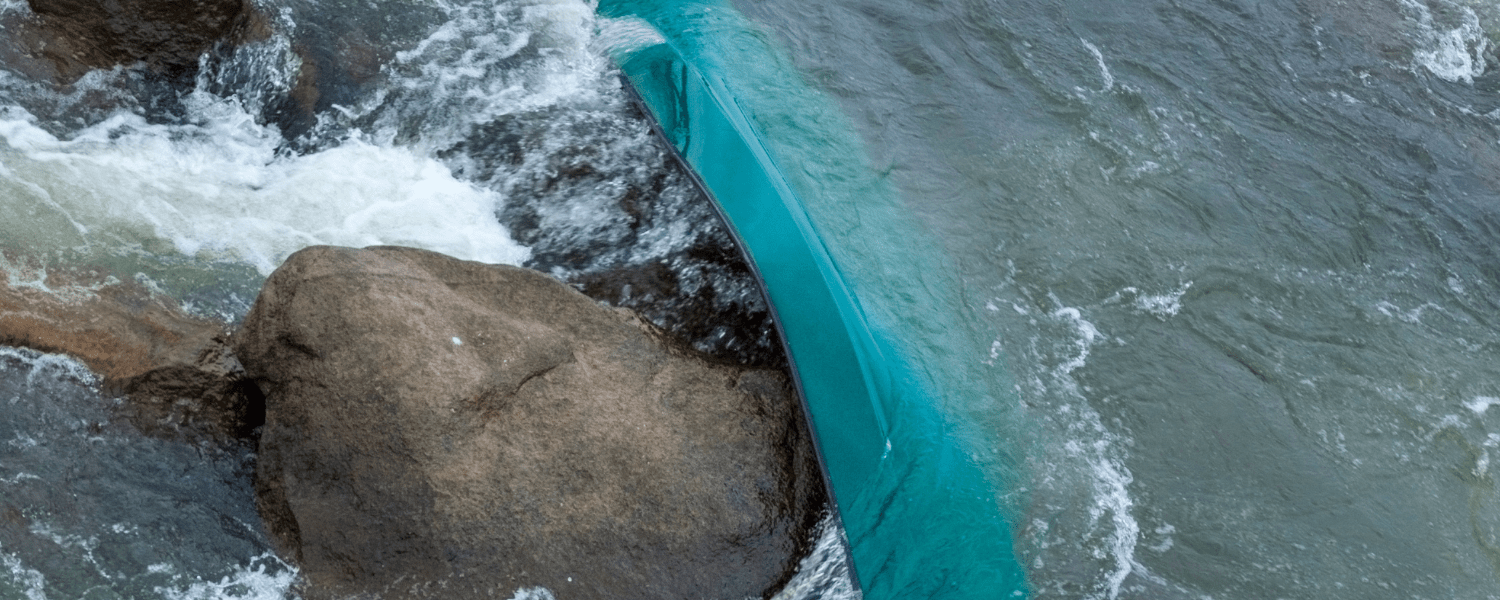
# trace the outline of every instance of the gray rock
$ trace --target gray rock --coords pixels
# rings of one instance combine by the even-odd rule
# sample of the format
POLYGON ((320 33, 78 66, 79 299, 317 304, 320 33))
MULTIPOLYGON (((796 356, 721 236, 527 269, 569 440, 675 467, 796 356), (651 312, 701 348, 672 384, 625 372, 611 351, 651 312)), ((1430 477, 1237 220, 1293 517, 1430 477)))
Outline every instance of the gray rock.
POLYGON ((463 261, 415 249, 314 247, 298 252, 270 277, 235 340, 236 354, 266 395, 266 422, 260 441, 257 486, 261 511, 279 545, 301 565, 310 597, 508 597, 520 587, 546 586, 561 600, 598 598, 733 599, 765 596, 790 578, 824 506, 823 489, 807 431, 785 375, 714 364, 668 345, 658 332, 626 311, 602 307, 574 290, 535 271, 463 261))

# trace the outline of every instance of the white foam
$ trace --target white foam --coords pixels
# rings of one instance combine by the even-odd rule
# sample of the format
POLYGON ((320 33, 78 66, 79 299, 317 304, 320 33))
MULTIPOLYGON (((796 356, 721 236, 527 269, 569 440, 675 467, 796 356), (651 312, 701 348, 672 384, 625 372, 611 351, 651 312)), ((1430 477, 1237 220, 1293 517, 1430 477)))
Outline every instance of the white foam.
POLYGON ((389 69, 391 88, 399 99, 374 98, 364 106, 349 109, 354 115, 381 109, 376 136, 385 140, 415 118, 434 125, 421 131, 422 144, 429 148, 446 148, 464 137, 473 126, 493 122, 499 117, 562 105, 597 101, 601 90, 618 86, 603 84, 612 67, 607 59, 592 47, 595 30, 594 8, 582 0, 530 0, 514 3, 476 3, 447 5, 448 21, 410 50, 399 52, 389 69))
POLYGON ((1450 276, 1447 280, 1448 289, 1459 295, 1466 295, 1466 289, 1460 279, 1454 276, 1450 276))
POLYGON ((236 104, 198 95, 200 125, 160 125, 123 113, 85 130, 72 140, 61 140, 35 126, 30 116, 0 120, 0 161, 6 165, 0 188, 12 212, 37 216, 0 222, 0 235, 33 241, 37 250, 81 246, 158 246, 163 242, 184 255, 239 260, 269 274, 289 254, 308 245, 327 244, 357 247, 384 244, 415 246, 481 262, 519 264, 530 251, 514 243, 494 215, 502 203, 499 194, 458 180, 442 164, 404 148, 379 146, 355 139, 331 149, 304 156, 276 157, 277 131, 256 125, 236 104))
MULTIPOLYGON (((1075 372, 1086 366, 1093 345, 1108 338, 1075 307, 1061 306, 1050 314, 1054 321, 1073 329, 1072 355, 1063 354, 1052 368, 1046 387, 1066 400, 1055 407, 1056 414, 1065 418, 1068 437, 1062 448, 1072 459, 1086 463, 1094 500, 1089 509, 1089 536, 1100 535, 1101 552, 1094 557, 1108 561, 1113 567, 1101 574, 1103 578, 1086 598, 1115 600, 1118 596, 1126 579, 1139 569, 1134 554, 1141 535, 1139 523, 1132 514, 1134 503, 1128 489, 1134 478, 1125 464, 1119 436, 1108 429, 1075 378, 1075 372)), ((1061 305, 1056 296, 1050 296, 1053 301, 1061 305)))
POLYGON ((1405 322, 1415 324, 1419 323, 1426 310, 1433 308, 1442 309, 1437 305, 1429 302, 1419 306, 1410 310, 1406 310, 1395 304, 1388 301, 1382 301, 1375 304, 1375 308, 1385 316, 1395 318, 1405 322))
POLYGON ((179 583, 172 586, 157 587, 154 591, 166 600, 283 600, 291 596, 289 592, 297 577, 297 570, 271 554, 267 553, 257 557, 235 572, 216 581, 204 581, 196 578, 184 584, 179 583))
POLYGON ((10 257, 0 251, 0 273, 4 274, 6 285, 13 289, 35 289, 65 303, 77 303, 96 297, 96 292, 107 285, 118 283, 118 279, 111 275, 101 280, 58 284, 48 284, 49 274, 47 267, 32 260, 28 257, 10 257))
POLYGON ((616 55, 622 55, 666 42, 665 38, 652 26, 643 20, 635 17, 626 17, 622 18, 597 18, 595 45, 600 51, 616 55))
POLYGON ((771 600, 858 600, 861 596, 854 583, 846 563, 846 547, 841 529, 831 515, 825 515, 818 527, 817 537, 813 550, 799 562, 798 571, 786 585, 771 600))
POLYGON ((1120 301, 1129 296, 1135 296, 1131 303, 1132 308, 1138 312, 1151 314, 1162 320, 1177 315, 1182 308, 1181 299, 1192 286, 1193 281, 1187 281, 1171 292, 1155 295, 1143 293, 1139 288, 1133 286, 1124 288, 1105 299, 1104 304, 1111 304, 1120 301))
MULTIPOLYGON (((6 443, 11 446, 23 450, 29 449, 38 446, 40 442, 33 436, 23 433, 17 433, 16 437, 6 443)), ((16 479, 17 481, 21 480, 19 474, 16 479)))
POLYGON ((1152 314, 1162 319, 1178 314, 1182 307, 1181 299, 1194 283, 1189 280, 1172 292, 1160 295, 1139 295, 1133 304, 1138 310, 1152 314))
POLYGON ((1114 88, 1115 81, 1113 76, 1104 60, 1104 56, 1097 46, 1086 40, 1079 38, 1083 44, 1093 55, 1100 70, 1103 81, 1103 88, 1099 91, 1109 91, 1114 88))
POLYGON ((100 378, 81 362, 67 355, 44 353, 28 349, 0 346, 0 370, 7 369, 6 359, 26 365, 29 370, 27 382, 28 386, 38 386, 38 380, 44 378, 56 381, 68 381, 90 387, 97 386, 100 382, 100 378))
POLYGON ((1174 546, 1174 540, 1171 535, 1176 532, 1175 527, 1169 524, 1164 524, 1154 529, 1154 533, 1161 536, 1162 540, 1157 544, 1147 547, 1155 553, 1164 553, 1169 550, 1174 546))
POLYGON ((1442 416, 1434 426, 1427 430, 1426 435, 1422 438, 1428 442, 1432 442, 1438 434, 1446 430, 1460 430, 1465 428, 1465 423, 1457 414, 1447 414, 1442 416))
POLYGON ((44 575, 38 571, 26 567, 16 556, 0 551, 0 563, 4 568, 4 572, 0 572, 0 576, 8 576, 11 582, 22 590, 27 600, 48 600, 45 592, 46 582, 44 575))
POLYGON ((53 290, 46 284, 47 276, 46 267, 39 267, 27 268, 14 264, 0 253, 0 270, 6 274, 8 287, 14 289, 29 288, 52 294, 53 290))
POLYGON ((542 587, 535 587, 531 588, 519 588, 509 600, 555 600, 555 596, 549 589, 542 587))
POLYGON ((26 480, 41 480, 41 477, 28 473, 21 472, 23 473, 18 473, 14 476, 9 478, 0 478, 0 484, 10 485, 14 485, 26 480))
POLYGON ((1000 357, 1000 353, 1003 346, 1002 342, 999 340, 993 340, 989 350, 989 357, 980 363, 990 366, 995 366, 996 362, 1000 357))
MULTIPOLYGON (((1128 470, 1116 461, 1097 457, 1092 461, 1096 482, 1096 502, 1090 509, 1090 519, 1096 522, 1104 516, 1108 516, 1113 527, 1113 531, 1109 538, 1110 556, 1115 564, 1115 569, 1107 575, 1104 597, 1114 600, 1118 597, 1122 584, 1135 567, 1134 553, 1140 534, 1138 523, 1132 515, 1133 501, 1127 488, 1133 479, 1128 470)), ((1096 412, 1091 418, 1098 420, 1096 412)))
POLYGON ((1413 52, 1413 59, 1417 64, 1442 79, 1452 82, 1472 83, 1474 78, 1483 74, 1487 67, 1485 56, 1489 46, 1489 41, 1480 24, 1478 17, 1470 7, 1460 7, 1461 22, 1454 27, 1448 28, 1436 23, 1431 11, 1425 3, 1415 0, 1402 0, 1402 8, 1413 21, 1416 46, 1413 52))
POLYGON ((1470 401, 1463 404, 1476 415, 1482 417, 1490 407, 1500 405, 1500 398, 1487 396, 1479 396, 1470 401))
POLYGON ((1077 355, 1056 367, 1057 374, 1066 376, 1085 365, 1093 344, 1103 336, 1092 323, 1083 319, 1079 309, 1071 307, 1063 307, 1055 311, 1052 315, 1055 319, 1071 322, 1075 328, 1079 336, 1074 344, 1078 352, 1077 355))

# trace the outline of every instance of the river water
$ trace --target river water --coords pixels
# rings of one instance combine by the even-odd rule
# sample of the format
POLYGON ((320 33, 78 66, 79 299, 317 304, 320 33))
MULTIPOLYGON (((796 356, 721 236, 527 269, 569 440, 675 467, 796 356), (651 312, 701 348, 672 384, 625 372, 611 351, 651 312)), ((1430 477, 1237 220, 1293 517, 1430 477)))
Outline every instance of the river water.
MULTIPOLYGON (((985 397, 965 413, 1015 461, 1011 494, 995 501, 1014 521, 1014 544, 1036 598, 1500 598, 1500 495, 1491 458, 1500 458, 1500 155, 1500 5, 1454 0, 1151 0, 1130 2, 837 0, 817 3, 765 0, 734 4, 791 58, 795 77, 836 106, 863 146, 867 175, 894 190, 910 227, 882 233, 823 222, 828 245, 860 291, 880 282, 896 332, 946 345, 926 370, 985 397), (890 260, 912 245, 935 251, 951 295, 905 294, 899 282, 934 277, 930 262, 890 260)), ((263 277, 291 251, 313 243, 417 245, 466 258, 539 266, 609 301, 637 308, 705 350, 747 362, 776 362, 763 306, 712 210, 630 106, 607 57, 622 28, 581 1, 353 2, 267 2, 282 34, 209 61, 188 88, 167 88, 128 70, 94 73, 60 92, 0 70, 0 247, 10 284, 48 287, 46 272, 106 263, 116 278, 145 282, 200 314, 236 320, 263 277), (333 81, 313 120, 285 110, 300 51, 328 55, 369 46, 385 65, 371 82, 333 81)), ((112 420, 91 373, 61 358, 3 349, 0 381, 0 598, 280 598, 290 596, 295 571, 274 557, 253 522, 246 451, 144 439, 112 420)), ((787 596, 851 597, 833 532, 787 596)), ((805 192, 811 215, 830 214, 805 192)))
POLYGON ((964 305, 947 307, 994 343, 967 351, 971 361, 1008 364, 1035 440, 1026 452, 1030 499, 1017 519, 1016 544, 1038 598, 1492 598, 1500 594, 1500 505, 1491 458, 1500 445, 1496 357, 1497 162, 1500 158, 1494 4, 1381 0, 1354 4, 1322 1, 1000 2, 893 3, 877 0, 812 3, 772 0, 741 5, 774 32, 807 77, 834 96, 862 133, 872 160, 898 186, 912 214, 947 250, 964 305))

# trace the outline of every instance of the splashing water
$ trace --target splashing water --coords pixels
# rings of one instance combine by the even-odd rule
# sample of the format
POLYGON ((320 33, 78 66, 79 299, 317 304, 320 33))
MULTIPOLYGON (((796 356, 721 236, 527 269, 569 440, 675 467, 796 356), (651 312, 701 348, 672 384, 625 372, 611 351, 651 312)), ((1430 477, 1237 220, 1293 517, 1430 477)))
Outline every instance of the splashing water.
MULTIPOLYGON (((289 254, 312 244, 417 246, 467 259, 541 268, 606 301, 631 308, 698 348, 729 360, 774 365, 782 360, 759 289, 712 207, 630 103, 606 54, 612 46, 650 41, 651 31, 594 16, 592 4, 578 0, 379 3, 285 1, 262 5, 274 24, 272 37, 202 58, 192 89, 170 89, 130 68, 93 71, 69 86, 54 89, 0 68, 0 263, 9 282, 78 302, 105 285, 132 280, 196 313, 232 322, 242 316, 262 279, 289 254), (52 275, 97 267, 105 274, 68 286, 52 275), (299 101, 313 72, 320 87, 312 105, 299 101)), ((35 598, 294 598, 297 572, 271 554, 250 499, 251 451, 144 439, 109 416, 117 400, 100 392, 95 376, 67 358, 0 348, 0 596, 35 598)), ((785 598, 853 596, 837 527, 824 524, 821 545, 785 598)), ((517 599, 550 599, 549 591, 521 589, 517 599)), ((28 12, 25 3, 9 2, 0 12, 28 12)))

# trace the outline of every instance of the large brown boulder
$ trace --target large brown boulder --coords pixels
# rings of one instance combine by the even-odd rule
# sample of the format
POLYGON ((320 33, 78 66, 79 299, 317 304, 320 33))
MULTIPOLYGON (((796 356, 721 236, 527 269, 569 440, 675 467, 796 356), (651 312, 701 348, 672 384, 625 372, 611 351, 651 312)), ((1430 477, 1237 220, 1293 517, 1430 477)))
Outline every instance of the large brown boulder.
POLYGON ((266 395, 266 422, 260 442, 256 481, 261 510, 275 538, 300 565, 312 599, 357 596, 458 598, 509 597, 516 589, 543 586, 563 600, 600 598, 739 599, 771 593, 790 577, 823 507, 822 485, 806 430, 786 379, 781 373, 710 364, 668 346, 651 328, 626 311, 605 308, 563 284, 535 271, 463 261, 416 249, 315 247, 298 252, 270 277, 235 340, 237 355, 266 395))

